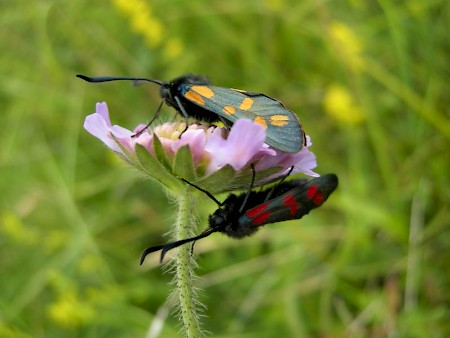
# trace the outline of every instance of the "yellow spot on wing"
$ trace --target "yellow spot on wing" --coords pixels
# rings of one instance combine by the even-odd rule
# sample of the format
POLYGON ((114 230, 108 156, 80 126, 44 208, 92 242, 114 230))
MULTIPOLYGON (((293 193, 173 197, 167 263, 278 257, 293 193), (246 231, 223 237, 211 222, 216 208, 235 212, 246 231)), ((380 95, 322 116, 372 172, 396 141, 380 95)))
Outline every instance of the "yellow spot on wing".
POLYGON ((205 86, 196 85, 192 85, 194 86, 191 86, 191 90, 192 90, 204 97, 209 98, 213 97, 215 95, 214 91, 210 88, 205 86))
POLYGON ((251 108, 254 102, 251 98, 246 97, 241 103, 239 107, 239 109, 243 110, 247 110, 251 108))
POLYGON ((205 105, 205 103, 202 97, 197 93, 190 90, 186 92, 184 96, 189 100, 199 105, 205 105))
POLYGON ((272 125, 281 127, 286 125, 289 121, 289 117, 285 115, 273 115, 271 116, 270 117, 270 122, 272 125))
POLYGON ((266 129, 267 127, 267 123, 263 117, 258 116, 252 121, 261 125, 266 129))
POLYGON ((223 111, 225 114, 230 115, 234 115, 236 111, 235 112, 235 107, 229 105, 225 105, 227 106, 224 106, 223 111))

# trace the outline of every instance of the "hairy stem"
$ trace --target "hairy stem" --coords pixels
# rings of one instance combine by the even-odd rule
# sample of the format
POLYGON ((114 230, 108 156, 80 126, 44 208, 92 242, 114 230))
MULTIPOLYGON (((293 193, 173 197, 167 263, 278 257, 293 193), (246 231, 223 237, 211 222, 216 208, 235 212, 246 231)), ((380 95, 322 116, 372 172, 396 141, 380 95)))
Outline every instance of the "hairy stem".
MULTIPOLYGON (((190 252, 190 245, 183 245, 177 248, 177 253, 174 260, 175 268, 174 283, 176 287, 175 294, 180 311, 180 315, 183 325, 184 337, 193 338, 202 336, 199 321, 199 302, 197 298, 197 293, 193 284, 196 277, 194 271, 196 264, 194 259, 190 252)), ((174 235, 176 240, 192 237, 196 231, 195 206, 195 197, 191 194, 187 191, 177 196, 178 209, 178 213, 174 231, 174 235)))

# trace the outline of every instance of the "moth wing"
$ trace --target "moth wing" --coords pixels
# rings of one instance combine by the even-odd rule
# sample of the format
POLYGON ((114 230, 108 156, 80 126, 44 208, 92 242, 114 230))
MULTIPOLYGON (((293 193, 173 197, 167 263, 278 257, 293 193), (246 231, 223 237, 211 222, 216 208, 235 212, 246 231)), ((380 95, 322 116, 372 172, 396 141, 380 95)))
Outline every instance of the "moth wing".
POLYGON ((336 188, 338 183, 337 175, 332 174, 328 174, 323 176, 306 181, 304 180, 295 180, 288 183, 291 184, 297 184, 294 188, 259 205, 246 211, 239 219, 239 224, 250 224, 257 226, 289 220, 301 218, 312 210, 322 205, 336 188))
POLYGON ((193 85, 183 84, 180 89, 183 96, 190 101, 208 110, 212 111, 227 120, 233 123, 240 118, 247 118, 266 127, 266 143, 277 149, 287 152, 298 152, 305 143, 305 135, 302 129, 299 121, 296 115, 287 109, 278 101, 263 94, 243 91, 235 89, 205 85, 193 85))

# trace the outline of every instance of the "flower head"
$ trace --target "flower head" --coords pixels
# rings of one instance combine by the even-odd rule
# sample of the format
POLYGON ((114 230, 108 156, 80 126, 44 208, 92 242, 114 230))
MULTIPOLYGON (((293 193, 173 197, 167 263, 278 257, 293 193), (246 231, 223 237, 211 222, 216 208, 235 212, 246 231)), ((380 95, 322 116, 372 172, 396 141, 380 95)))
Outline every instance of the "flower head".
POLYGON ((361 106, 356 102, 354 98, 346 87, 336 84, 331 84, 327 89, 324 98, 324 107, 327 113, 338 121, 346 125, 356 125, 364 120, 363 110, 361 106))
POLYGON ((284 175, 293 167, 292 173, 302 173, 312 176, 319 176, 311 170, 317 166, 315 156, 308 148, 311 144, 308 136, 308 144, 297 153, 285 153, 272 148, 264 143, 265 137, 265 128, 247 119, 238 119, 229 131, 223 128, 194 124, 189 125, 187 129, 184 122, 165 123, 156 127, 151 131, 140 132, 146 126, 140 125, 132 131, 116 125, 111 124, 106 103, 97 103, 95 113, 86 117, 84 126, 87 131, 98 138, 110 148, 131 163, 165 185, 176 186, 180 184, 179 178, 184 178, 213 193, 248 187, 252 172, 251 165, 255 167, 257 174, 257 183, 263 183, 277 178, 284 175))

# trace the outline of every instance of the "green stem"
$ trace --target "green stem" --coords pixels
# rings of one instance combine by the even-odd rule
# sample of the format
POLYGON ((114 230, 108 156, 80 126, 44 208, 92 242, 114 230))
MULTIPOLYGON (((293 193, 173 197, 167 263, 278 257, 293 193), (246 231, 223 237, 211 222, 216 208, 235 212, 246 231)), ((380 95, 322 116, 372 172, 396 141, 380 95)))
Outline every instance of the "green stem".
MULTIPOLYGON (((199 311, 199 302, 197 298, 197 293, 193 284, 196 277, 194 271, 196 264, 194 259, 190 251, 190 245, 183 245, 178 248, 174 261, 175 267, 174 285, 176 285, 175 293, 178 298, 178 302, 180 309, 180 315, 183 323, 184 337, 193 338, 202 336, 200 326, 198 313, 199 311)), ((195 197, 187 190, 176 197, 178 205, 178 213, 174 233, 175 240, 191 237, 195 234, 196 227, 195 208, 195 197)))

